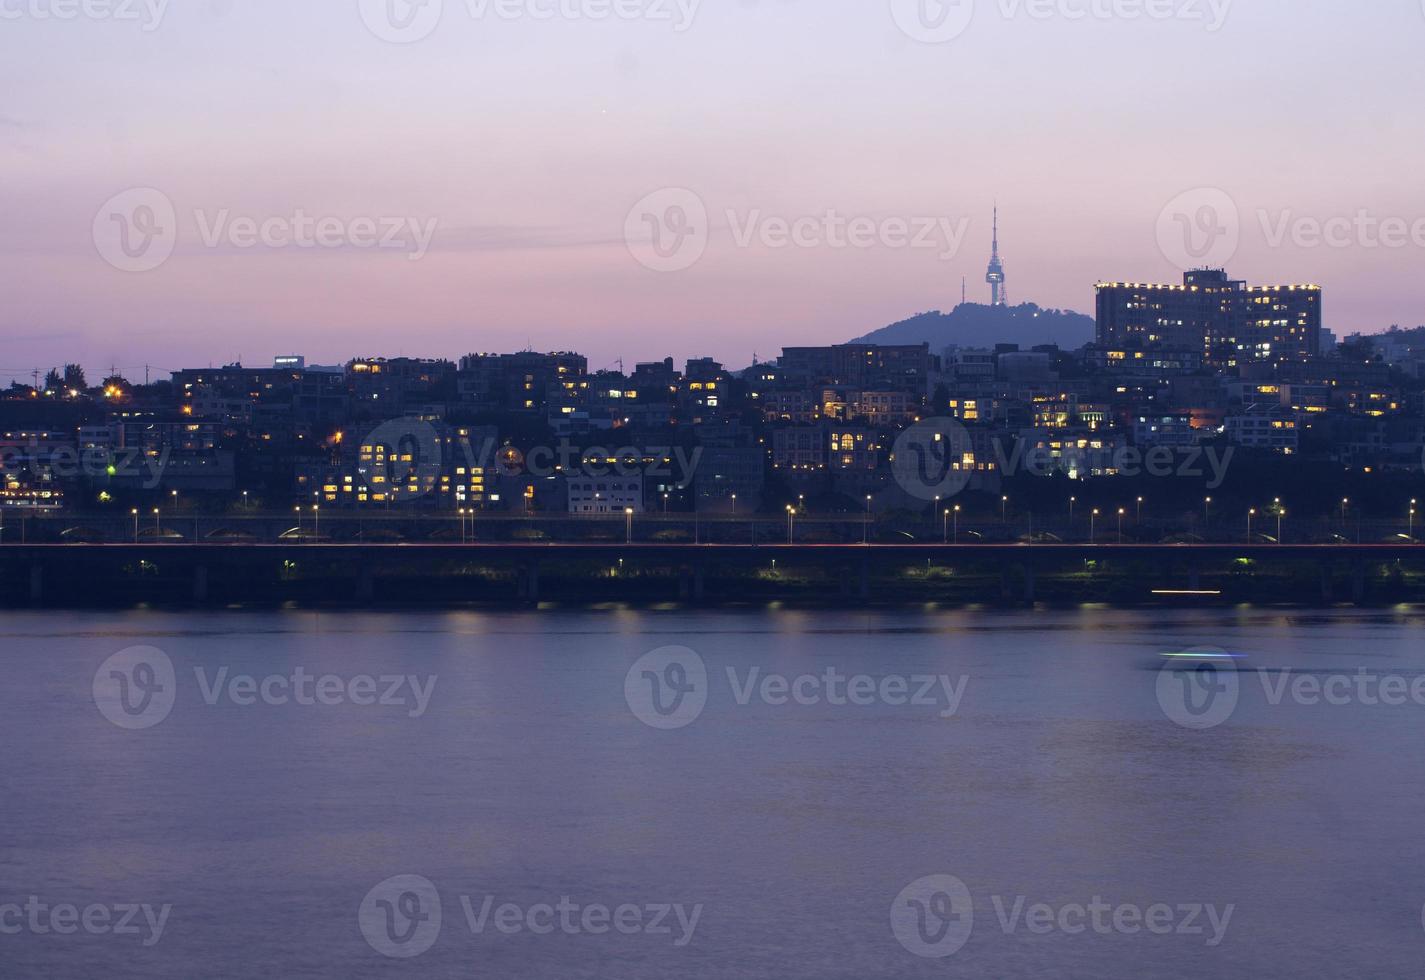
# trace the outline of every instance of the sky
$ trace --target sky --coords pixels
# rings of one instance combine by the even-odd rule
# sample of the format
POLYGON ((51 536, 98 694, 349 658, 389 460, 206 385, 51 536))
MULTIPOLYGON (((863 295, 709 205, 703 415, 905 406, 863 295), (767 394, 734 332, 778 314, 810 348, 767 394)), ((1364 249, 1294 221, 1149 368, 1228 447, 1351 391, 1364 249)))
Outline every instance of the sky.
POLYGON ((580 350, 594 369, 654 358, 712 356, 739 368, 791 345, 839 342, 926 310, 954 308, 966 277, 970 300, 983 302, 995 202, 1011 300, 1092 312, 1095 281, 1177 281, 1184 267, 1223 263, 1237 279, 1323 285, 1327 326, 1341 334, 1425 323, 1425 127, 1420 126, 1425 10, 1417 0, 622 0, 0 0, 0 275, 0 382, 69 361, 130 376, 295 353, 321 364, 362 356, 458 356, 475 351, 580 350))

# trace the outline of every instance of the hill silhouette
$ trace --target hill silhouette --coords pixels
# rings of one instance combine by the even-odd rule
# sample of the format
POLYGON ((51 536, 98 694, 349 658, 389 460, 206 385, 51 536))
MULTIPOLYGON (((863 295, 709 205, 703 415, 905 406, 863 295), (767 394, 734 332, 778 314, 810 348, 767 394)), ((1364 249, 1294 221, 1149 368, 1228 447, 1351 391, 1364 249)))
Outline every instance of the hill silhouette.
POLYGON ((1017 344, 1024 349, 1043 344, 1055 344, 1066 350, 1076 349, 1095 340, 1095 320, 1077 312, 1042 308, 1031 302, 1012 307, 997 307, 971 303, 958 305, 951 313, 931 311, 885 327, 855 339, 852 343, 897 344, 917 344, 928 341, 934 353, 951 346, 991 348, 1000 343, 1017 344))

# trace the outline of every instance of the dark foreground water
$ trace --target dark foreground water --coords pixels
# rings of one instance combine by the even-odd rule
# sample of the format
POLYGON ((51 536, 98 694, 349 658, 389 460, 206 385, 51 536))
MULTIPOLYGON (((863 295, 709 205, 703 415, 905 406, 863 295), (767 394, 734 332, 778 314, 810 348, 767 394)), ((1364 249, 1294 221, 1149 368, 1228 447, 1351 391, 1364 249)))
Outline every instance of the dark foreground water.
POLYGON ((602 612, 519 614, 9 614, 0 621, 0 977, 661 978, 1111 977, 1372 978, 1418 975, 1425 960, 1425 680, 1425 622, 1411 613, 1130 613, 1099 610, 1026 614, 941 614, 602 612), (1203 649, 1161 674, 1162 654, 1203 649))

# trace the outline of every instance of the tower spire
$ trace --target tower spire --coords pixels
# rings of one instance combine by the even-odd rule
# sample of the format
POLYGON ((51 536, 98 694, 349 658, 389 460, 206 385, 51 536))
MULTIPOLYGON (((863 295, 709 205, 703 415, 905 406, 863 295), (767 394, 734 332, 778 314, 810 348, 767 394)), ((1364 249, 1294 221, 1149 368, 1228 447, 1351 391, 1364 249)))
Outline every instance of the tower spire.
POLYGON ((1004 266, 999 254, 998 237, 998 210, 996 201, 993 214, 992 253, 985 281, 991 286, 991 306, 1002 306, 1007 305, 1007 292, 1004 266))

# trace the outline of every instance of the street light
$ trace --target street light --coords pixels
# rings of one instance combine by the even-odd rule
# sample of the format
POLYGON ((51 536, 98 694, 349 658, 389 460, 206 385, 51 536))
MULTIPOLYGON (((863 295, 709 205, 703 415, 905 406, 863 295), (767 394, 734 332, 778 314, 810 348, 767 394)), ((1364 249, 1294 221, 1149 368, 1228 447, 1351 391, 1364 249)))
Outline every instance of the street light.
POLYGON ((1252 532, 1253 520, 1257 513, 1256 508, 1251 508, 1248 513, 1247 530, 1247 541, 1250 545, 1253 539, 1252 532))
POLYGON ((633 539, 633 520, 634 510, 630 507, 625 507, 626 527, 626 543, 631 544, 633 539))
POLYGON ((1118 521, 1118 542, 1121 546, 1123 542, 1123 519, 1126 512, 1124 508, 1119 508, 1117 513, 1118 521))
POLYGON ((1285 515, 1285 510, 1279 506, 1277 508, 1277 544, 1279 545, 1283 543, 1282 538, 1282 520, 1285 515))
POLYGON ((297 522, 297 536, 296 540, 300 544, 302 540, 301 509, 301 505, 293 506, 297 522))
POLYGON ((1210 522, 1210 507, 1212 502, 1212 497, 1209 496, 1205 498, 1204 505, 1204 529, 1205 531, 1210 522))
POLYGON ((1002 496, 1002 523, 1007 523, 1007 512, 1008 496, 1002 496))
POLYGON ((133 517, 134 531, 134 542, 137 544, 139 540, 139 512, 137 508, 133 508, 131 511, 131 516, 133 517))
POLYGON ((958 521, 961 510, 961 506, 957 504, 953 509, 954 515, 954 544, 958 545, 958 521))
POLYGON ((1135 523, 1140 524, 1142 523, 1142 509, 1144 501, 1144 497, 1137 497, 1137 511, 1135 523))
POLYGON ((788 504, 786 508, 788 524, 788 545, 793 544, 794 526, 795 509, 792 505, 788 504))
POLYGON ((314 540, 320 538, 319 513, 319 505, 312 505, 312 510, 314 517, 314 540))
POLYGON ((1090 543, 1091 545, 1095 544, 1096 530, 1096 519, 1099 515, 1101 511, 1097 508, 1093 508, 1091 515, 1091 524, 1090 543))
POLYGON ((1413 525, 1416 512, 1415 501, 1412 499, 1412 505, 1409 512, 1409 539, 1413 542, 1414 538, 1413 531, 1413 525))
POLYGON ((731 513, 734 518, 736 514, 737 494, 731 494, 731 513))
POLYGON ((1069 498, 1069 516, 1070 524, 1072 524, 1074 517, 1074 508, 1077 501, 1076 495, 1069 498))
POLYGON ((872 495, 866 495, 866 509, 865 516, 863 520, 863 544, 869 545, 869 528, 872 504, 872 495))
POLYGON ((663 514, 666 519, 668 514, 669 500, 669 493, 663 493, 663 514))
POLYGON ((161 540, 160 508, 153 508, 153 514, 155 521, 155 541, 161 540))

